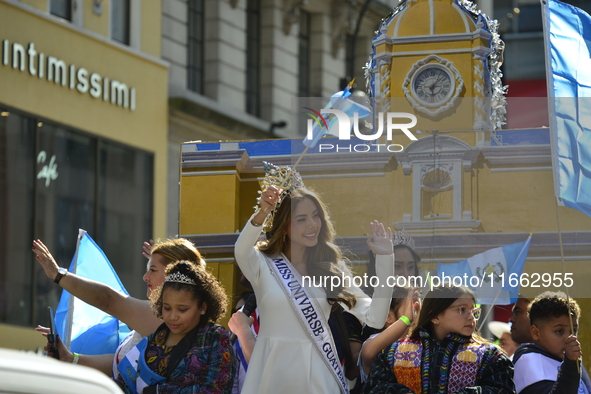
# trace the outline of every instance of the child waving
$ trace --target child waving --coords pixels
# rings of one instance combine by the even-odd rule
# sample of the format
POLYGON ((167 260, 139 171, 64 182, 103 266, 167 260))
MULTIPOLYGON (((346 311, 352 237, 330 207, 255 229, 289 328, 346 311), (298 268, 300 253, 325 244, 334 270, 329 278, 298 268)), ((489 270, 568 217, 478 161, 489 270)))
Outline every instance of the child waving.
POLYGON ((515 386, 513 380, 513 365, 506 355, 497 347, 484 340, 475 330, 477 321, 481 313, 480 308, 475 308, 475 300, 473 292, 466 287, 443 286, 432 289, 426 296, 421 308, 417 323, 408 338, 395 342, 377 355, 364 388, 364 393, 419 393, 423 394, 446 393, 500 393, 515 393, 515 386))

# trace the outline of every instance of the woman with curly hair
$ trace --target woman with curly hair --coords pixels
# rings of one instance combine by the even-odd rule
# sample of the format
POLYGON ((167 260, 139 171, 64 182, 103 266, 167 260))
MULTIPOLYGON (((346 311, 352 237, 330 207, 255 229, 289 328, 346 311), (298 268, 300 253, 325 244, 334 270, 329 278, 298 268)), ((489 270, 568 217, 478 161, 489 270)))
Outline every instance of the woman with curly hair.
MULTIPOLYGON (((95 368, 114 378, 118 377, 117 365, 129 350, 133 348, 143 337, 148 335, 158 328, 162 322, 152 312, 149 301, 132 297, 119 292, 105 284, 84 278, 68 271, 63 277, 58 275, 59 266, 46 246, 39 239, 33 242, 33 251, 48 277, 56 282, 72 295, 114 317, 126 324, 133 330, 116 348, 115 353, 105 343, 105 354, 94 355, 71 353, 58 337, 57 346, 60 356, 60 361, 68 363, 75 363, 95 368)), ((165 268, 180 260, 189 261, 199 267, 205 268, 206 264, 200 253, 190 240, 183 238, 173 238, 160 241, 152 245, 145 243, 144 254, 148 259, 147 268, 143 278, 147 286, 147 297, 150 298, 152 291, 163 284, 165 277, 165 268)), ((36 329, 46 335, 50 330, 39 325, 36 329)), ((50 354, 53 349, 47 349, 50 354)))
POLYGON ((229 334, 223 327, 215 324, 225 313, 227 305, 227 297, 221 285, 215 277, 204 269, 186 261, 179 261, 166 268, 164 284, 152 291, 151 304, 156 316, 164 322, 156 331, 136 345, 118 365, 120 377, 117 381, 127 393, 230 393, 232 389, 235 367, 234 357, 229 334))

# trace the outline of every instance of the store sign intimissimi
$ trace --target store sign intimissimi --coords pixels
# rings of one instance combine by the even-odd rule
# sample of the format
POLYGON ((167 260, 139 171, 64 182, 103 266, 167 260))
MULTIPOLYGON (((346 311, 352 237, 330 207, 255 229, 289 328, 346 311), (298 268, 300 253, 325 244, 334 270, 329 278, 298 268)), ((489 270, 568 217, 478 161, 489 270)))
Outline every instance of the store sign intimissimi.
POLYGON ((135 88, 129 87, 124 83, 104 77, 97 73, 90 73, 85 67, 77 67, 73 64, 68 66, 64 61, 52 56, 47 56, 43 53, 36 50, 33 42, 29 43, 27 48, 20 44, 15 42, 11 44, 8 40, 2 40, 2 66, 9 66, 22 72, 26 70, 33 76, 43 78, 72 90, 76 89, 83 94, 89 93, 91 97, 105 101, 130 110, 134 112, 136 105, 136 93, 135 88))

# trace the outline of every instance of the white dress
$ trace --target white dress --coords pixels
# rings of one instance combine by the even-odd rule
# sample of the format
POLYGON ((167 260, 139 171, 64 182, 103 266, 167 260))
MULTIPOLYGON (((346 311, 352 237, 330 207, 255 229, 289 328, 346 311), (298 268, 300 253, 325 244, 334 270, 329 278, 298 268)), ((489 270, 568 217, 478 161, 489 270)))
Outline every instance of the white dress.
MULTIPOLYGON (((253 248, 261 232, 261 227, 252 226, 250 218, 235 244, 235 258, 242 272, 252 285, 256 295, 261 324, 255 348, 251 357, 243 388, 242 394, 288 393, 301 394, 312 393, 327 394, 340 392, 339 384, 320 355, 314 344, 304 329, 279 283, 272 273, 263 254, 253 248)), ((393 290, 384 285, 375 289, 373 301, 358 288, 353 287, 349 290, 358 297, 356 306, 349 311, 361 321, 373 327, 383 328, 388 312, 393 290)), ((376 271, 381 283, 386 283, 386 276, 394 274, 394 255, 377 256, 376 271)), ((326 298, 325 290, 309 286, 308 291, 326 317, 329 317, 331 307, 326 298)))

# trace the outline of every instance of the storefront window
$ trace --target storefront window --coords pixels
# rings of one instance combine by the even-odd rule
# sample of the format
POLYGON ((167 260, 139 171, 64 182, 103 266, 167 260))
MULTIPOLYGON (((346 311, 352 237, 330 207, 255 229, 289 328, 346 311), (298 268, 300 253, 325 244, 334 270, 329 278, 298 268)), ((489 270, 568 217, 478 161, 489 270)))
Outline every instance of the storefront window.
POLYGON ((35 122, 31 119, 15 115, 0 107, 0 298, 0 322, 8 322, 21 325, 29 323, 32 319, 33 267, 30 250, 33 231, 34 205, 35 153, 35 122))
POLYGON ((152 217, 153 163, 152 156, 137 150, 130 151, 129 148, 109 142, 102 142, 100 149, 99 194, 99 222, 97 234, 97 238, 104 241, 104 250, 107 256, 118 256, 117 260, 111 259, 112 264, 129 292, 131 287, 128 283, 139 285, 139 290, 135 295, 140 298, 145 298, 145 285, 140 279, 145 272, 147 260, 141 256, 142 241, 150 239, 147 235, 152 233, 152 217))
POLYGON ((56 306, 61 294, 61 287, 56 285, 46 276, 30 251, 32 240, 38 238, 43 240, 61 266, 68 267, 74 254, 79 227, 86 230, 105 252, 130 294, 139 297, 145 296, 145 287, 139 279, 145 267, 145 259, 141 254, 141 243, 152 236, 152 210, 153 158, 152 154, 73 130, 0 107, 0 219, 0 322, 21 325, 28 325, 46 322, 46 306, 56 306))

